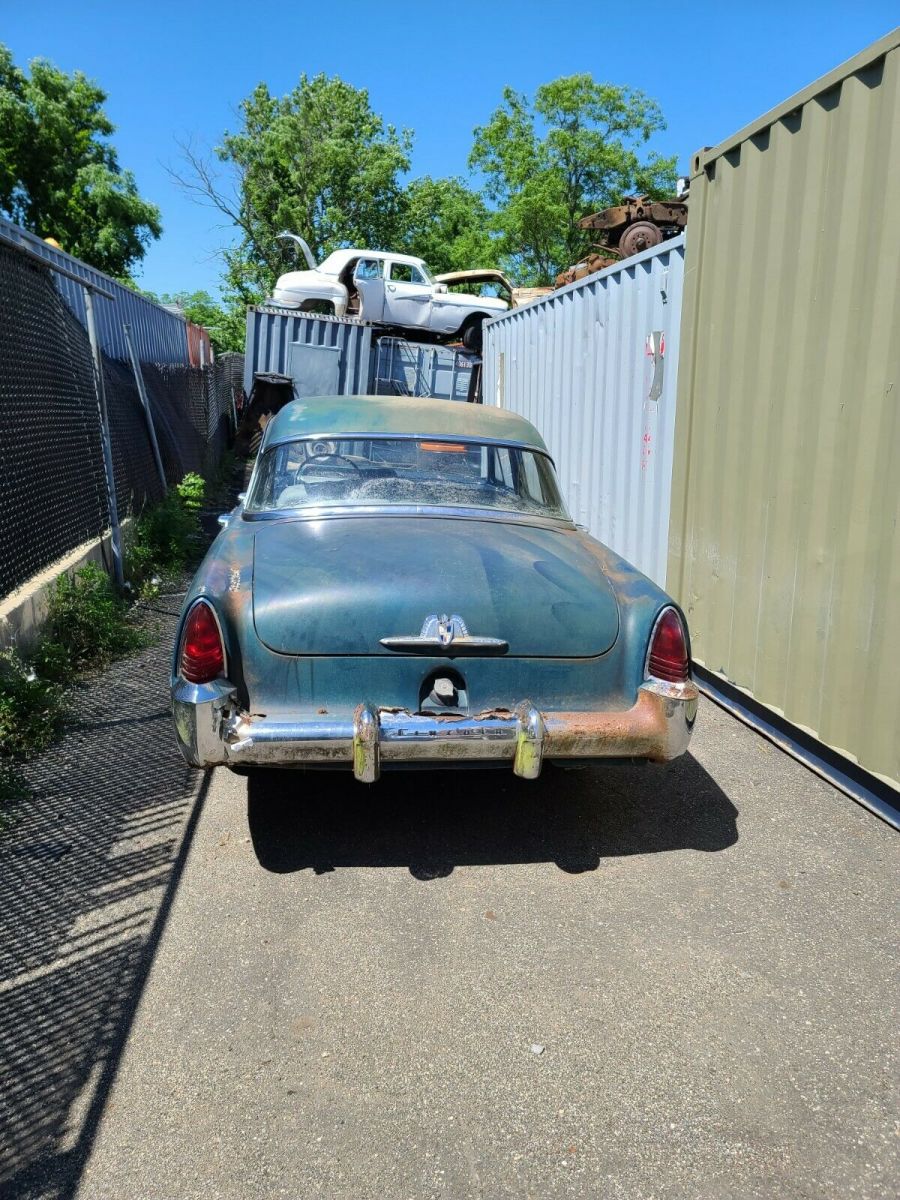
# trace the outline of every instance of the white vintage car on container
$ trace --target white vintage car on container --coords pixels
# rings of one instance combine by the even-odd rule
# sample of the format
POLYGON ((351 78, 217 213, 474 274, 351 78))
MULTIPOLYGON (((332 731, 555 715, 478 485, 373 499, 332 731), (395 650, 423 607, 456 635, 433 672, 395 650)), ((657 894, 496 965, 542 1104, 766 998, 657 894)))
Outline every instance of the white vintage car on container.
POLYGON ((507 302, 496 297, 455 293, 433 278, 422 259, 409 255, 359 249, 336 250, 317 266, 306 243, 294 235, 288 235, 299 244, 309 262, 309 269, 289 272, 279 277, 270 302, 279 306, 354 316, 373 323, 419 334, 422 340, 450 341, 460 339, 467 349, 477 352, 481 349, 481 327, 484 320, 507 310, 507 302))

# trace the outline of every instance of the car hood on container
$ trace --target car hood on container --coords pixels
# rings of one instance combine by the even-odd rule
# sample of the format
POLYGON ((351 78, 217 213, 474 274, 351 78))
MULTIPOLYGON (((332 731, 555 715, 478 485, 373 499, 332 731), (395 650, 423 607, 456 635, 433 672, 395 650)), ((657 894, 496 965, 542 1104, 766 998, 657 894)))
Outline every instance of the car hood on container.
POLYGON ((442 292, 434 292, 434 303, 454 305, 469 308, 475 307, 484 310, 494 310, 498 312, 506 312, 510 306, 506 301, 496 297, 484 297, 466 293, 442 292))
POLYGON ((460 616, 471 636, 497 638, 508 642, 510 657, 595 657, 607 651, 617 638, 619 620, 616 596, 582 535, 570 529, 487 520, 399 515, 395 516, 355 516, 259 522, 254 541, 253 607, 257 637, 272 650, 289 655, 393 655, 379 642, 382 638, 418 635, 429 614, 460 616))

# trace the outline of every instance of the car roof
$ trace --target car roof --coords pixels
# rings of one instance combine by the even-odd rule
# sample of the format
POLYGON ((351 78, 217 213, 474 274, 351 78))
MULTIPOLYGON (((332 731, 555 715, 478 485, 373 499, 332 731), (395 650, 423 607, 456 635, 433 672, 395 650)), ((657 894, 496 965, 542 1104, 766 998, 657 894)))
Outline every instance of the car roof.
POLYGON ((345 263, 354 258, 365 258, 382 260, 389 259, 407 264, 420 266, 425 264, 421 258, 401 253, 397 253, 366 249, 339 249, 333 252, 320 264, 320 268, 326 263, 330 261, 345 263))
POLYGON ((264 446, 306 437, 393 436, 410 436, 449 440, 491 441, 524 446, 547 453, 546 445, 537 430, 524 418, 499 408, 463 402, 411 397, 354 395, 341 396, 307 397, 289 402, 267 425, 264 446))

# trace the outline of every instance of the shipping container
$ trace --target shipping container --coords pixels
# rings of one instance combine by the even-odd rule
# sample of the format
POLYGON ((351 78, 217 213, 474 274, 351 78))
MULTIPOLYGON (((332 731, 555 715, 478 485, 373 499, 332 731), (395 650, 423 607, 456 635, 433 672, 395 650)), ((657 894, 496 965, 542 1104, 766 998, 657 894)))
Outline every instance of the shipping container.
POLYGON ((689 615, 695 657, 709 669, 895 787, 900 779, 900 679, 895 650, 900 620, 900 68, 900 29, 896 31, 721 144, 692 160, 668 584, 689 615))
POLYGON ((464 351, 441 345, 413 342, 399 337, 381 337, 375 346, 372 388, 373 394, 391 394, 467 401, 471 384, 474 356, 464 351))
MULTIPOLYGON (((94 309, 98 340, 101 350, 109 357, 124 362, 130 361, 122 325, 129 324, 137 357, 143 362, 165 364, 189 364, 186 323, 183 317, 166 309, 78 259, 51 245, 39 237, 0 217, 0 238, 25 246, 51 267, 57 266, 112 295, 112 299, 94 292, 94 309)), ((83 286, 76 281, 55 271, 53 277, 60 294, 69 308, 86 329, 87 323, 83 286)))
POLYGON ((682 235, 485 323, 483 400, 527 417, 544 436, 556 465, 572 518, 660 584, 665 585, 685 239, 682 235))
POLYGON ((357 319, 315 314, 270 306, 248 308, 245 353, 244 390, 250 396, 254 377, 259 374, 275 374, 294 378, 298 394, 313 394, 304 386, 304 380, 315 380, 321 394, 366 394, 369 389, 371 373, 371 325, 357 319))

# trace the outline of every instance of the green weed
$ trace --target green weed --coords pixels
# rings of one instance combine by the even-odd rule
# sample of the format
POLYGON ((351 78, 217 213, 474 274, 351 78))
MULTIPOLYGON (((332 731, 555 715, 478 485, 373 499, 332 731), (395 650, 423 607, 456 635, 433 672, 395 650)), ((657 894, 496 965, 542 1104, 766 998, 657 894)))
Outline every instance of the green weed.
POLYGON ((64 679, 85 670, 104 666, 119 656, 147 644, 147 635, 128 621, 126 604, 115 592, 107 574, 93 562, 82 566, 73 576, 64 575, 59 578, 50 597, 46 639, 35 656, 38 664, 52 677, 64 679))
POLYGON ((24 661, 11 649, 0 651, 0 759, 27 755, 45 748, 52 742, 61 724, 63 715, 62 690, 59 684, 39 677, 34 668, 24 661))
POLYGON ((126 559, 126 576, 140 598, 153 598, 158 595, 161 579, 178 571, 196 554, 202 540, 199 516, 206 489, 205 481, 196 473, 189 473, 161 502, 148 508, 135 520, 126 559))
POLYGON ((22 777, 13 765, 7 761, 0 759, 0 833, 9 828, 13 820, 11 810, 14 803, 27 797, 29 790, 22 777))

